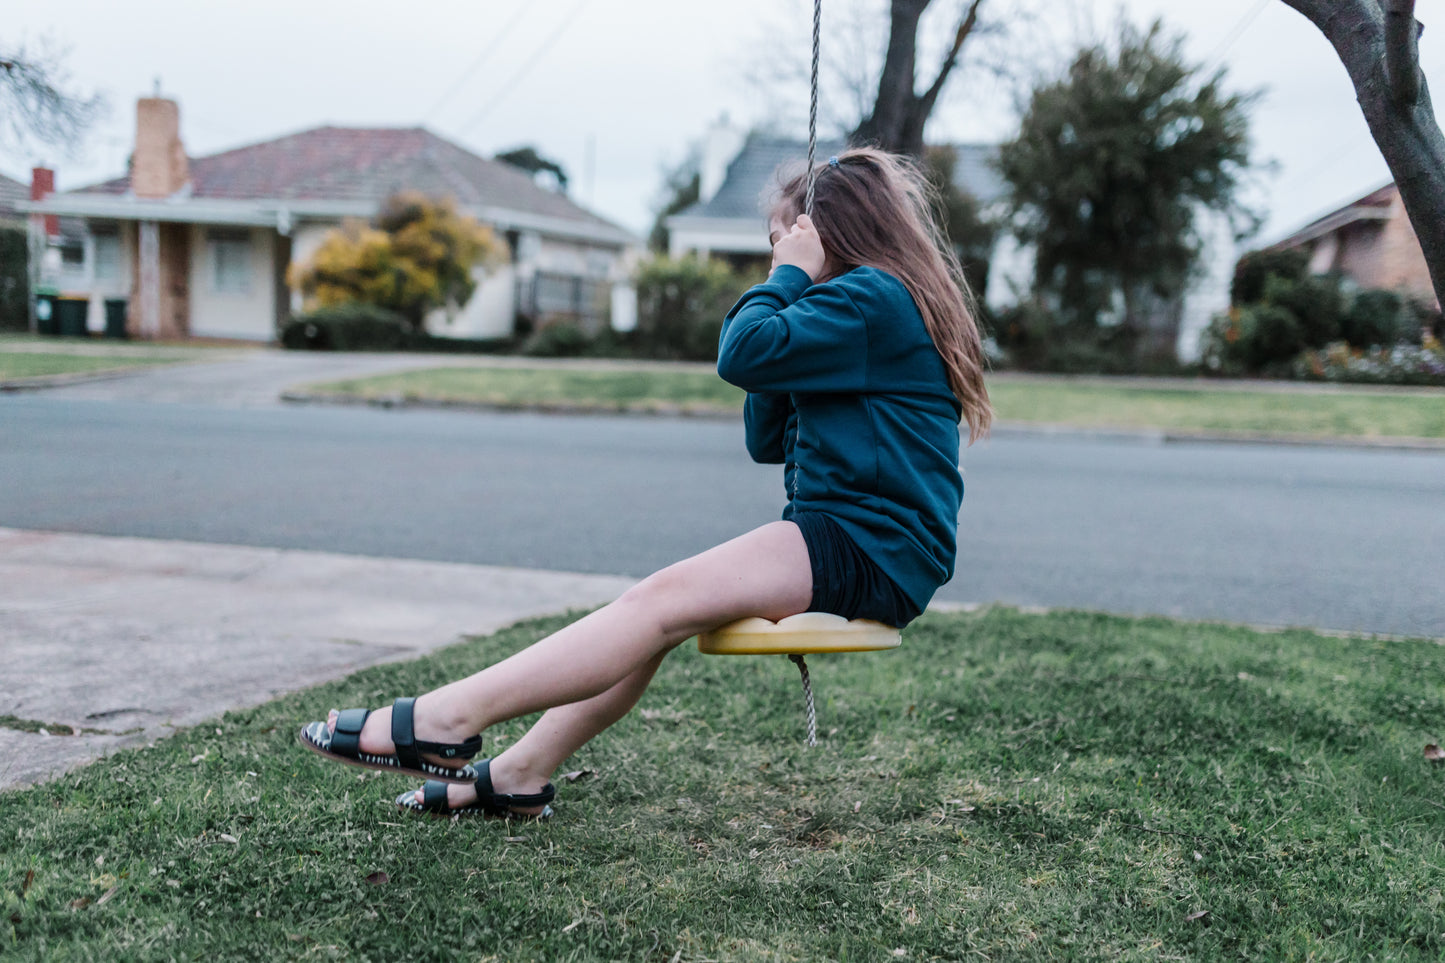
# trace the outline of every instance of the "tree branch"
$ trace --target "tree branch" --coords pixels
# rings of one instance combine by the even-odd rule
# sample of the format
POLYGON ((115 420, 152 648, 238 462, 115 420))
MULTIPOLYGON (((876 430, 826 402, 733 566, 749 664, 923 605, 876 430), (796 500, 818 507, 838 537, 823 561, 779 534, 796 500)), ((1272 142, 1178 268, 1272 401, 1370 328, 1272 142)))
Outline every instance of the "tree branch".
POLYGON ((1418 55, 1418 24, 1414 16, 1415 0, 1386 0, 1385 67, 1392 98, 1397 105, 1405 107, 1412 105, 1418 100, 1420 91, 1418 55))
POLYGON ((950 73, 956 64, 962 46, 976 25, 979 9, 985 0, 973 0, 967 12, 957 27, 953 44, 940 69, 938 76, 918 101, 926 116, 936 101, 950 73))

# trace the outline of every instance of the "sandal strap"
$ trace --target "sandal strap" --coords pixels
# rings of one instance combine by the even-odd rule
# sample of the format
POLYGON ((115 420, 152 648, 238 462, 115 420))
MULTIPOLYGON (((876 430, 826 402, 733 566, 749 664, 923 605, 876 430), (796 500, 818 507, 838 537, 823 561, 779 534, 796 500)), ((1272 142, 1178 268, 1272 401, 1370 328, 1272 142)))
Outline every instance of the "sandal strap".
POLYGON ((353 757, 360 753, 360 733, 371 710, 364 708, 352 708, 339 712, 329 746, 329 750, 338 754, 353 757))
POLYGON ((494 790, 490 775, 490 758, 475 765, 478 776, 475 785, 478 798, 478 805, 490 815, 497 816, 516 815, 511 812, 511 807, 529 807, 548 804, 555 798, 555 786, 549 781, 540 792, 529 794, 519 794, 499 793, 494 790))
POLYGON ((394 753, 401 767, 416 770, 421 768, 420 755, 416 749, 414 735, 414 697, 400 697, 394 700, 391 721, 391 736, 394 747, 394 753))
POLYGON ((489 798, 495 804, 513 807, 529 807, 548 804, 555 798, 556 793, 554 785, 548 782, 540 792, 529 794, 515 794, 493 793, 489 798))
POLYGON ((439 743, 416 739, 414 732, 414 713, 415 697, 401 697, 394 700, 391 724, 391 733, 397 759, 404 768, 423 769, 422 754, 433 755, 448 759, 471 759, 482 749, 483 741, 480 734, 468 738, 461 743, 439 743))
POLYGON ((447 792, 447 783, 435 780, 429 780, 424 783, 423 790, 423 799, 420 807, 422 812, 449 812, 447 792))

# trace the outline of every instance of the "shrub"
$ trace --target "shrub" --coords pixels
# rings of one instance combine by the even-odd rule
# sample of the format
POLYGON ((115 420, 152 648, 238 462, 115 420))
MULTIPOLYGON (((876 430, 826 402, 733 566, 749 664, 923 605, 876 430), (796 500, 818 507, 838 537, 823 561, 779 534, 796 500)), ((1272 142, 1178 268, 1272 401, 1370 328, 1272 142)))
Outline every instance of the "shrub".
POLYGON ((634 341, 638 353, 645 356, 692 360, 715 360, 722 321, 739 296, 762 276, 736 271, 723 262, 689 256, 679 259, 658 256, 643 262, 637 270, 638 320, 634 341))
POLYGON ((520 350, 521 354, 534 357, 575 357, 588 353, 591 346, 591 340, 577 324, 569 321, 559 321, 545 326, 533 333, 523 344, 520 350))
POLYGON ((1438 340, 1445 340, 1445 318, 1440 309, 1419 299, 1412 298, 1405 300, 1402 321, 1401 338, 1419 344, 1425 336, 1432 336, 1438 340))
POLYGON ((1061 324, 1045 304, 1035 300, 1022 302, 997 312, 989 323, 993 355, 990 363, 1031 371, 1065 374, 1178 374, 1188 370, 1173 358, 1142 357, 1139 351, 1137 333, 1121 325, 1090 327, 1077 324, 1061 324))
POLYGON ((475 288, 470 272, 475 264, 503 258, 504 247, 487 228, 458 213, 450 199, 432 199, 415 192, 403 192, 387 199, 372 226, 351 220, 329 233, 308 261, 292 265, 287 282, 303 292, 308 310, 366 303, 399 313, 419 325, 429 309, 449 303, 464 304, 475 288))
POLYGON ((1282 250, 1263 250, 1249 252, 1242 256, 1236 264, 1230 291, 1231 305, 1240 306, 1256 303, 1264 299, 1266 283, 1271 276, 1291 280, 1299 280, 1305 278, 1308 268, 1309 254, 1301 249, 1282 250))
POLYGON ((1247 370, 1258 371, 1277 363, 1288 362, 1306 345, 1302 328, 1294 313, 1282 306, 1271 304, 1256 304, 1242 309, 1240 313, 1240 338, 1234 343, 1240 358, 1247 370))
POLYGON ((1392 345, 1404 336, 1408 337, 1404 316, 1404 299, 1392 290, 1368 289, 1357 293, 1341 320, 1340 337, 1349 344, 1361 348, 1382 345, 1392 345))
POLYGON ((1263 303, 1232 308, 1228 313, 1216 316, 1201 337, 1201 364, 1206 371, 1219 375, 1232 376, 1261 372, 1287 374, 1283 369, 1305 346, 1300 325, 1291 312, 1276 305, 1263 303))
POLYGON ((514 351, 517 346, 512 339, 475 340, 433 336, 414 326, 398 313, 369 304, 351 303, 320 309, 294 317, 282 327, 278 338, 283 347, 294 350, 379 351, 409 351, 435 353, 453 353, 502 354, 514 351))
POLYGON ((27 234, 25 230, 0 227, 0 330, 27 330, 29 322, 29 308, 27 234))
POLYGON ((1298 326, 1302 347, 1320 347, 1340 337, 1341 324, 1345 311, 1345 298, 1338 276, 1312 276, 1292 279, 1272 274, 1265 282, 1262 303, 1284 309, 1292 314, 1298 326))
POLYGON ((280 338, 282 345, 289 349, 352 351, 396 351, 409 349, 415 340, 412 324, 395 311, 363 303, 351 303, 322 308, 295 317, 283 327, 280 338))

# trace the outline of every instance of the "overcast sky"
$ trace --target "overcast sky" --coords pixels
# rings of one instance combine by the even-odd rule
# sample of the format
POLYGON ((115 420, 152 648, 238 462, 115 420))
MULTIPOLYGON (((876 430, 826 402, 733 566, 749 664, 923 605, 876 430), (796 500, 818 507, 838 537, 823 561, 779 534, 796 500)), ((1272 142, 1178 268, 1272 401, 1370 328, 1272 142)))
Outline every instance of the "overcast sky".
MULTIPOLYGON (((713 120, 725 113, 740 126, 770 122, 806 135, 802 117, 788 114, 806 102, 802 84, 759 83, 764 59, 807 56, 810 0, 434 0, 413 4, 367 0, 5 0, 3 42, 52 40, 67 47, 73 85, 106 94, 111 108, 71 157, 0 143, 0 171, 27 183, 32 164, 55 166, 62 191, 121 174, 133 139, 134 100, 156 88, 181 102, 182 137, 190 156, 200 156, 324 124, 427 127, 485 156, 526 143, 562 164, 572 178, 572 197, 600 214, 641 233, 650 221, 664 166, 677 163, 713 120)), ((1251 115, 1256 157, 1276 166, 1258 180, 1258 202, 1269 217, 1259 237, 1266 242, 1388 181, 1390 176, 1363 122, 1346 74, 1321 34, 1280 0, 1073 0, 1032 0, 1049 18, 1030 22, 1004 56, 1042 67, 1091 30, 1106 33, 1118 13, 1141 25, 1157 15, 1186 38, 1185 52, 1194 62, 1226 66, 1232 89, 1265 92, 1251 115)), ((930 142, 996 142, 1011 136, 1018 122, 1008 90, 976 69, 958 74, 927 133, 930 142)), ((1445 11, 1423 2, 1422 64, 1438 103, 1445 94, 1445 11)), ((824 0, 824 21, 833 25, 876 9, 880 48, 887 0, 824 0)), ((823 47, 824 64, 852 63, 853 52, 823 47)), ((995 17, 1030 0, 989 0, 995 17)), ((934 0, 941 23, 962 0, 934 0)))

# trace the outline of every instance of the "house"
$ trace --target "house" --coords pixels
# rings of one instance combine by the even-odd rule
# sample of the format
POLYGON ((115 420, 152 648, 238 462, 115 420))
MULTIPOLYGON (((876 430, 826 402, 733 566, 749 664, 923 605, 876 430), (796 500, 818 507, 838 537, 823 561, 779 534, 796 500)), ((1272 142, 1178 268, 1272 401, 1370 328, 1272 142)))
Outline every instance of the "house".
MULTIPOLYGON (((771 254, 763 216, 769 193, 778 186, 778 172, 800 171, 806 167, 807 141, 740 131, 723 118, 711 126, 704 141, 699 172, 699 202, 668 219, 669 255, 675 258, 689 252, 722 258, 737 263, 764 261, 771 254)), ((997 149, 987 145, 963 145, 956 148, 955 186, 975 199, 986 214, 993 211, 1005 197, 1006 186, 990 162, 997 149)), ((819 163, 847 146, 843 140, 826 140, 816 143, 815 158, 819 163)))
POLYGON ((1440 306, 1419 241, 1403 205, 1398 188, 1391 182, 1342 207, 1323 216, 1270 246, 1269 250, 1302 249, 1310 255, 1309 269, 1313 274, 1339 273, 1359 287, 1390 289, 1433 306, 1438 310, 1440 306))
POLYGON ((460 210, 490 227, 511 250, 510 264, 476 273, 477 287, 468 304, 429 315, 427 330, 442 336, 479 338, 512 336, 521 317, 536 324, 567 316, 593 331, 605 321, 610 304, 627 304, 612 289, 626 287, 636 236, 535 183, 529 173, 476 155, 423 128, 371 128, 321 127, 205 157, 188 158, 181 141, 179 107, 174 100, 156 97, 138 100, 135 146, 128 175, 86 188, 45 196, 21 209, 79 219, 83 234, 63 260, 71 268, 54 280, 62 298, 86 298, 90 331, 104 328, 104 301, 125 301, 127 333, 142 338, 208 337, 269 341, 289 315, 301 309, 301 296, 286 284, 288 266, 306 261, 332 229, 348 218, 371 219, 386 198, 403 189, 452 198, 460 210))

